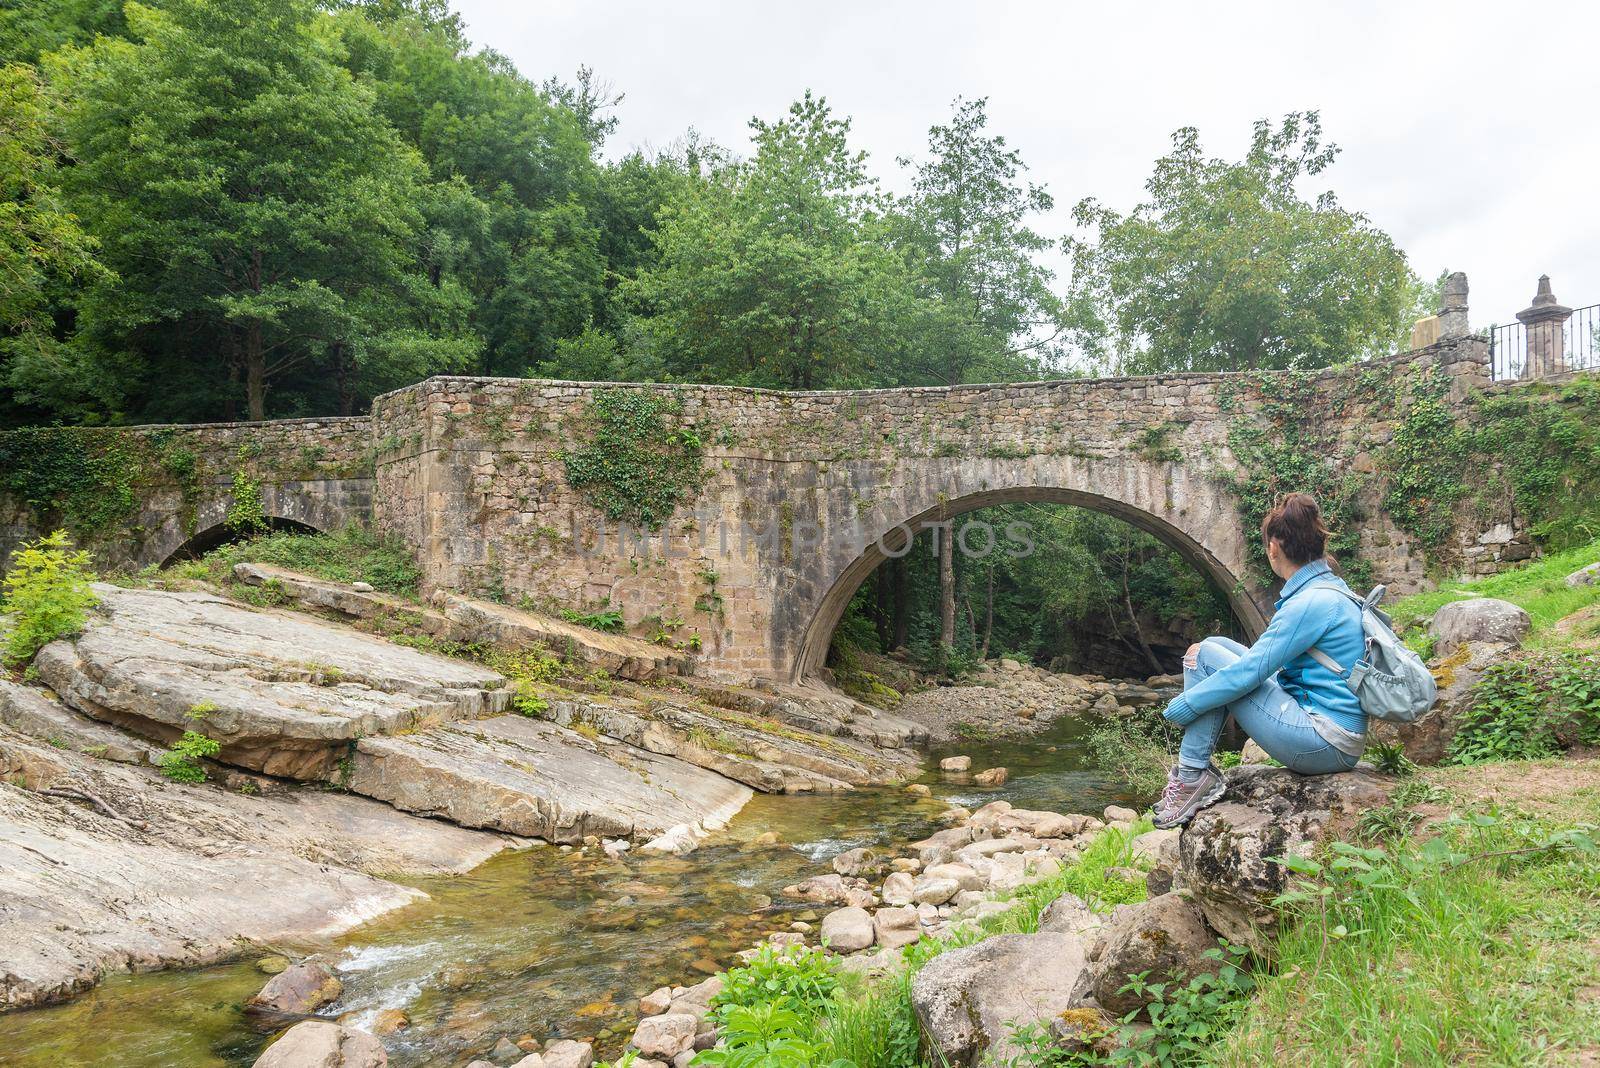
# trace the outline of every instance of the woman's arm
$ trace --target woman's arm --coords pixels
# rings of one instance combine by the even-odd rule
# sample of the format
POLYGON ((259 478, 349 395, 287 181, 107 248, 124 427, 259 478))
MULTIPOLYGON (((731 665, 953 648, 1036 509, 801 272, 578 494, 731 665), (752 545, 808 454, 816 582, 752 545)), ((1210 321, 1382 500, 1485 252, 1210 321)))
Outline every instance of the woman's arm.
POLYGON ((1253 645, 1235 661, 1185 691, 1170 702, 1163 714, 1167 720, 1179 725, 1186 725, 1202 714, 1232 702, 1254 690, 1289 662, 1314 646, 1324 635, 1333 616, 1329 610, 1330 598, 1338 595, 1329 591, 1309 590, 1287 601, 1276 613, 1267 628, 1253 645))

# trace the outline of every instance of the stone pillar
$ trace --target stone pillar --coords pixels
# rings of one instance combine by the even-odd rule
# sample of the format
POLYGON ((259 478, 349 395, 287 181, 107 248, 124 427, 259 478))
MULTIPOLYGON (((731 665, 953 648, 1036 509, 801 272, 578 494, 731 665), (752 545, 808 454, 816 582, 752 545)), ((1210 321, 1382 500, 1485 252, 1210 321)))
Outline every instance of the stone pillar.
POLYGON ((1467 336, 1470 332, 1468 317, 1468 280, 1465 272, 1454 272, 1447 277, 1441 297, 1439 313, 1438 341, 1447 341, 1467 336))
POLYGON ((1542 275, 1539 280, 1537 292, 1530 306, 1516 314, 1516 318, 1525 325, 1527 359, 1521 376, 1526 379, 1537 379, 1566 371, 1565 326, 1572 313, 1572 309, 1559 303, 1552 293, 1549 275, 1542 275))

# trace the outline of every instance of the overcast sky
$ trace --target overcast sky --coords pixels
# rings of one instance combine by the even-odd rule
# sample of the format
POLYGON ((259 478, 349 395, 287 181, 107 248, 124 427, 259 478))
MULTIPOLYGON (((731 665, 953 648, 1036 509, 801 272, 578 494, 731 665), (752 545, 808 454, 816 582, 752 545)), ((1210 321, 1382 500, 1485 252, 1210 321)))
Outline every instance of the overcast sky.
POLYGON ((570 0, 455 0, 475 42, 499 50, 535 81, 588 64, 626 96, 610 155, 636 145, 665 146, 692 126, 719 143, 743 152, 750 116, 776 117, 808 87, 853 119, 855 136, 887 183, 898 186, 894 157, 922 152, 928 126, 944 119, 955 96, 988 96, 991 129, 1011 140, 1058 205, 1036 228, 1066 234, 1074 201, 1092 195, 1121 210, 1132 205, 1174 128, 1195 125, 1209 154, 1238 157, 1254 119, 1315 107, 1342 154, 1320 183, 1392 235, 1424 277, 1448 268, 1469 273, 1473 326, 1509 321, 1532 298, 1538 274, 1550 273, 1557 296, 1574 307, 1600 300, 1600 3, 1242 3, 844 2, 574 2, 570 0))

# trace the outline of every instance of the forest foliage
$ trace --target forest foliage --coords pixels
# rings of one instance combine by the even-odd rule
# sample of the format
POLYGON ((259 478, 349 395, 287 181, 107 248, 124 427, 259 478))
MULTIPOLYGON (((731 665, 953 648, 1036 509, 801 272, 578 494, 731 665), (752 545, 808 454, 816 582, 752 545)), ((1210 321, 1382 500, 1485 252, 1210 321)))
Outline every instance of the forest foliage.
MULTIPOLYGON (((1064 238, 1051 192, 1030 180, 1022 153, 991 125, 985 98, 958 98, 930 128, 923 151, 885 163, 872 156, 834 104, 806 90, 784 113, 750 119, 748 146, 717 145, 692 130, 660 150, 616 145, 625 96, 593 71, 527 72, 473 41, 443 0, 18 0, 0 12, 0 426, 126 425, 358 413, 379 393, 437 373, 732 384, 788 389, 857 388, 1022 380, 1087 372, 1323 366, 1385 349, 1428 295, 1390 239, 1330 191, 1310 194, 1337 156, 1314 111, 1258 123, 1241 160, 1211 159, 1188 127, 1155 165, 1142 202, 1123 214, 1082 198, 1064 238)), ((1161 544, 1103 517, 1039 512, 1044 550, 1029 560, 960 562, 940 577, 908 562, 864 615, 891 647, 921 640, 927 622, 902 607, 910 583, 943 586, 935 644, 972 656, 1015 651, 1047 659, 1069 653, 1060 628, 1093 624, 1147 667, 1157 661, 1133 622, 1153 604, 1207 622, 1221 598, 1161 544)))

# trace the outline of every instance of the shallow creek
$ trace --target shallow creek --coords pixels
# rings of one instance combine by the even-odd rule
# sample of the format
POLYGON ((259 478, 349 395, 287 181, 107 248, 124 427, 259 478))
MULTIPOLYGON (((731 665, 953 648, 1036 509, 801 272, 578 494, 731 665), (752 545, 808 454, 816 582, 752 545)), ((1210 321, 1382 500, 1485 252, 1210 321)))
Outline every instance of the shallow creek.
MULTIPOLYGON (((614 1055, 631 1033, 637 997, 660 985, 694 981, 728 964, 733 953, 809 912, 807 908, 774 908, 771 899, 783 885, 828 870, 828 858, 852 846, 907 843, 932 831, 932 817, 953 802, 973 807, 1000 798, 1022 807, 1094 813, 1127 795, 1085 765, 1080 724, 1064 720, 1033 740, 962 744, 930 755, 971 754, 977 769, 1003 764, 1012 774, 1006 786, 988 790, 928 773, 931 800, 890 788, 830 796, 757 796, 722 835, 687 858, 608 859, 545 847, 499 856, 465 876, 414 880, 432 899, 381 919, 339 940, 323 950, 339 969, 346 990, 330 1014, 356 1013, 358 1024, 391 1007, 405 1010, 412 1026, 385 1038, 392 1066, 463 1064, 484 1053, 499 1035, 596 1039, 599 1052, 614 1055), (752 840, 771 830, 781 838, 777 846, 752 846, 752 840)), ((250 956, 244 962, 206 969, 111 977, 92 992, 63 1006, 0 1016, 0 1064, 28 1066, 116 1065, 120 1068, 190 1068, 249 1065, 267 1041, 245 1021, 238 1006, 265 982, 250 956)))

